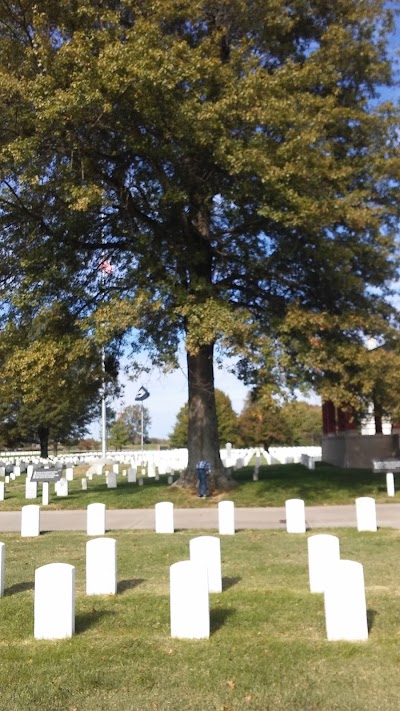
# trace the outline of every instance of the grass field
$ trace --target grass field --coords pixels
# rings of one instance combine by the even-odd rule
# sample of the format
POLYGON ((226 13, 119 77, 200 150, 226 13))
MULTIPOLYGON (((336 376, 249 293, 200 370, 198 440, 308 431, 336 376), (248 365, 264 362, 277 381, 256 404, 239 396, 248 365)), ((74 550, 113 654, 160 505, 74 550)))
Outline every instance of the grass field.
POLYGON ((1 708, 11 711, 251 711, 395 711, 399 708, 400 680, 400 569, 398 562, 400 531, 387 529, 368 534, 342 528, 339 534, 342 558, 358 559, 364 566, 370 635, 367 643, 335 643, 326 641, 323 596, 309 593, 306 535, 290 535, 281 531, 243 531, 234 536, 222 537, 223 593, 210 595, 211 639, 196 641, 170 639, 169 618, 169 565, 188 558, 188 542, 199 530, 163 536, 150 532, 129 531, 108 533, 118 541, 118 592, 117 596, 86 597, 84 564, 86 536, 80 533, 48 533, 34 539, 22 539, 14 533, 0 536, 6 547, 5 595, 0 601, 1 708), (66 562, 76 566, 76 634, 71 640, 39 641, 33 639, 33 593, 34 569, 49 562, 66 562))
MULTIPOLYGON (((394 498, 387 497, 385 475, 373 473, 367 470, 358 470, 342 469, 327 465, 319 465, 314 471, 298 464, 261 466, 258 481, 253 481, 253 467, 248 467, 234 472, 236 485, 231 491, 205 499, 198 499, 195 492, 167 485, 165 479, 144 479, 144 486, 128 484, 126 477, 118 474, 118 489, 107 489, 104 475, 94 476, 87 491, 81 490, 81 479, 86 470, 82 467, 76 470, 74 481, 69 483, 69 497, 58 497, 54 496, 54 485, 50 485, 51 496, 48 509, 84 509, 90 503, 96 502, 103 503, 110 509, 143 508, 153 507, 156 502, 167 500, 173 502, 176 507, 183 508, 216 506, 221 499, 233 500, 236 506, 283 506, 286 499, 293 498, 300 498, 305 500, 306 505, 341 504, 352 504, 357 496, 372 496, 378 502, 393 502, 394 498)), ((19 510, 25 503, 25 476, 21 476, 7 486, 7 493, 5 501, 0 503, 0 510, 19 510)))

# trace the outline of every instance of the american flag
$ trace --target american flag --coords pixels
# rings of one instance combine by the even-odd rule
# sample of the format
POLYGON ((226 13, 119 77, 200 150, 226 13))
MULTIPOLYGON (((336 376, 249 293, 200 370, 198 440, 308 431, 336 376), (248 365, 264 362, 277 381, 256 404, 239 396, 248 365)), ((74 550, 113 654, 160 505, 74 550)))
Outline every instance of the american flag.
POLYGON ((109 259, 103 259, 100 263, 98 268, 102 273, 110 275, 113 273, 113 267, 110 262, 109 259))

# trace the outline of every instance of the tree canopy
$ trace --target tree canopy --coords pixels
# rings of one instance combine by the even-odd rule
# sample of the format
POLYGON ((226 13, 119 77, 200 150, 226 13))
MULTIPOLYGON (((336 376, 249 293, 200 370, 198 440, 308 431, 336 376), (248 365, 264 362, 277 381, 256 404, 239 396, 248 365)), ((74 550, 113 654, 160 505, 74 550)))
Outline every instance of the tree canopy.
MULTIPOLYGON (((229 396, 220 390, 216 388, 215 393, 216 411, 218 427, 218 434, 221 445, 224 445, 229 442, 236 446, 239 442, 239 438, 237 416, 232 406, 229 396)), ((173 430, 169 438, 170 446, 179 448, 188 446, 188 427, 189 413, 188 402, 180 410, 177 415, 177 419, 173 430)))
POLYGON ((237 425, 239 434, 240 445, 245 447, 254 446, 264 446, 267 450, 271 445, 291 446, 320 444, 322 430, 322 418, 321 407, 299 400, 291 400, 284 402, 280 402, 269 393, 255 390, 248 398, 239 416, 237 425))
MULTIPOLYGON (((215 395, 219 440, 223 445, 230 441, 235 447, 246 447, 263 446, 267 448, 272 445, 292 446, 305 445, 318 445, 321 439, 322 429, 322 414, 321 407, 299 400, 291 400, 281 403, 267 394, 255 391, 249 395, 240 414, 236 414, 232 407, 230 398, 224 393, 216 388, 215 395)), ((169 444, 173 447, 187 447, 188 441, 188 404, 186 403, 178 413, 174 428, 169 438, 169 444)))
POLYGON ((300 400, 293 400, 284 404, 281 410, 281 414, 286 423, 287 430, 290 436, 287 444, 294 446, 305 445, 319 445, 321 440, 322 432, 322 411, 320 406, 300 400))
POLYGON ((129 405, 122 409, 111 424, 110 429, 110 435, 109 439, 111 444, 117 449, 129 444, 140 444, 142 433, 142 410, 143 412, 143 438, 145 442, 148 438, 151 419, 148 409, 144 406, 138 405, 129 405))
POLYGON ((7 324, 0 332, 0 437, 4 446, 17 446, 40 443, 42 457, 47 457, 49 441, 64 443, 81 437, 93 419, 100 411, 100 393, 105 378, 112 384, 116 376, 114 357, 109 353, 106 360, 108 373, 103 372, 100 351, 91 337, 81 331, 73 315, 61 304, 54 303, 49 307, 44 307, 34 315, 27 309, 9 314, 7 324))
MULTIPOLYGON (((138 0, 44 0, 39 4, 19 0, 0 4, 0 228, 2 233, 0 272, 4 310, 14 297, 39 304, 44 300, 65 300, 89 318, 105 339, 134 327, 135 347, 146 347, 156 360, 171 363, 182 337, 187 349, 189 409, 189 480, 199 457, 209 459, 220 484, 224 483, 219 453, 213 377, 213 360, 221 351, 239 357, 239 374, 250 382, 260 377, 267 383, 303 383, 320 389, 326 381, 336 399, 349 389, 357 402, 365 364, 365 334, 383 336, 397 344, 397 318, 388 301, 391 283, 397 276, 396 232, 399 213, 398 115, 390 103, 379 104, 379 88, 392 80, 385 44, 394 21, 383 0, 329 0, 138 0), (116 266, 103 290, 94 276, 104 255, 116 266)), ((375 387, 370 369, 370 392, 375 387)))

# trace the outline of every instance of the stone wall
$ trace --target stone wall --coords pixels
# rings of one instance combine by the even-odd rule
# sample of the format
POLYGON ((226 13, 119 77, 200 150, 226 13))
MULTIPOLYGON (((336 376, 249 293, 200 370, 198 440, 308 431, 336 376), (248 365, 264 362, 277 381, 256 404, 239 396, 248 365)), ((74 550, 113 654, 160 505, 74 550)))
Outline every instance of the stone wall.
POLYGON ((340 433, 342 434, 322 436, 322 461, 345 468, 361 468, 372 469, 372 459, 399 458, 400 454, 399 438, 399 434, 385 434, 363 435, 352 432, 340 433))

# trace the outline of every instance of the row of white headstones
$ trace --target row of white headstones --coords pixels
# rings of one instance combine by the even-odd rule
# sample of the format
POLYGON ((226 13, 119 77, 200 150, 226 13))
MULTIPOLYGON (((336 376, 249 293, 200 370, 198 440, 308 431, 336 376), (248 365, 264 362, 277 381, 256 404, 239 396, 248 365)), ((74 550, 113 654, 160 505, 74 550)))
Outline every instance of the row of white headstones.
MULTIPOLYGON (((92 503, 87 506, 86 525, 87 536, 100 536, 105 534, 106 530, 106 505, 102 503, 92 503)), ((39 504, 31 504, 21 507, 21 537, 36 537, 40 535, 40 516, 41 510, 39 504)), ((169 534, 175 532, 174 515, 174 504, 171 502, 159 502, 154 506, 155 516, 155 532, 169 534)), ((222 501, 218 503, 218 530, 220 535, 233 535, 235 532, 235 511, 234 502, 230 501, 222 501)))
MULTIPOLYGON (((360 497, 355 500, 357 531, 377 531, 376 503, 372 497, 360 497)), ((305 533, 307 528, 306 521, 305 504, 302 499, 290 499, 285 502, 286 524, 287 533, 305 533)), ((33 537, 40 535, 40 506, 35 503, 21 507, 21 537, 33 537)), ((92 503, 87 506, 87 535, 104 535, 106 528, 106 505, 102 503, 92 503)), ((155 505, 155 532, 171 534, 175 532, 174 513, 174 504, 170 502, 160 502, 155 505)), ((235 531, 235 507, 233 501, 220 501, 218 505, 218 529, 220 535, 233 535, 235 531)))
MULTIPOLYGON (((69 492, 68 483, 74 479, 74 467, 67 467, 64 476, 54 483, 54 492, 59 497, 67 497, 69 492)), ((25 484, 25 499, 30 500, 38 498, 38 482, 30 480, 33 473, 33 466, 29 464, 25 484)), ((97 476, 105 473, 106 477, 106 485, 108 489, 117 488, 117 477, 119 473, 119 464, 113 465, 113 471, 105 471, 100 463, 96 472, 97 476)), ((4 501, 6 490, 5 485, 18 478, 21 474, 19 466, 14 466, 14 471, 7 475, 0 471, 0 476, 4 476, 4 481, 0 481, 0 501, 4 501)), ((131 467, 126 470, 122 470, 122 476, 127 478, 128 483, 143 485, 144 481, 143 476, 137 476, 137 467, 131 467)), ((49 504, 50 488, 49 482, 42 481, 40 484, 42 488, 42 505, 49 504)), ((88 482, 93 479, 93 473, 88 473, 86 477, 81 477, 81 484, 82 490, 88 490, 88 482)), ((168 484, 173 484, 173 475, 169 474, 166 478, 168 484)), ((155 473, 154 478, 159 479, 160 475, 155 473)))
MULTIPOLYGON (((357 561, 340 560, 339 538, 328 534, 316 534, 308 538, 308 555, 310 590, 315 593, 323 593, 327 636, 328 640, 344 640, 355 641, 368 639, 368 630, 363 565, 357 561)), ((170 617, 172 638, 203 639, 210 636, 209 592, 222 592, 220 539, 213 536, 200 536, 189 541, 190 559, 176 563, 170 567, 170 617)), ((34 636, 38 639, 59 639, 72 636, 75 630, 75 566, 62 563, 53 563, 37 569, 35 573, 34 616, 34 636)), ((117 562, 116 541, 111 538, 96 538, 86 543, 86 594, 91 595, 112 595, 117 593, 117 562)), ((106 505, 94 503, 87 506, 87 534, 91 536, 104 536, 106 529, 106 505)), ((288 533, 305 533, 304 501, 293 499, 286 502, 288 533), (299 526, 301 517, 304 525, 299 526)), ((37 536, 40 532, 40 506, 28 505, 21 509, 21 536, 37 536)), ((161 502, 155 506, 155 529, 157 533, 174 533, 173 503, 161 502)), ((234 535, 234 502, 224 501, 218 505, 219 531, 220 535, 234 535)), ((0 590, 4 593, 4 575, 5 543, 0 543, 0 590)), ((358 510, 362 509, 368 496, 358 500, 358 510)), ((358 530, 377 530, 369 525, 358 530)), ((368 507, 371 515, 371 507, 369 498, 368 507)))
MULTIPOLYGON (((368 640, 368 631, 363 566, 358 562, 340 559, 339 538, 328 534, 317 534, 308 538, 308 556, 310 591, 324 594, 326 628, 328 640, 368 640)), ((189 540, 189 560, 181 561, 170 566, 170 619, 171 637, 186 639, 205 639, 210 637, 210 616, 209 593, 222 593, 222 574, 220 538, 213 536, 200 536, 189 540)), ((72 637, 75 631, 75 566, 63 563, 50 563, 35 570, 34 601, 34 638, 39 639, 60 639, 72 637)), ((117 591, 117 541, 112 538, 94 538, 86 543, 86 595, 115 595, 117 591)), ((5 544, 0 542, 0 595, 4 595, 5 544)))
MULTIPOLYGON (((359 497, 355 499, 356 526, 358 531, 377 531, 377 526, 376 503, 373 497, 359 497)), ((302 499, 290 499, 285 502, 286 522, 286 528, 288 533, 306 533, 306 525, 305 504, 302 499)))
MULTIPOLYGON (((170 620, 172 637, 191 639, 209 638, 210 631, 209 592, 218 593, 222 592, 222 580, 220 539, 212 536, 200 536, 189 540, 190 560, 176 563, 170 567, 170 620)), ((75 629, 75 566, 63 563, 53 563, 38 568, 35 572, 34 613, 34 638, 39 639, 61 639, 73 636, 75 629)), ((111 538, 95 538, 86 543, 86 595, 115 595, 117 591, 117 541, 111 538)))

